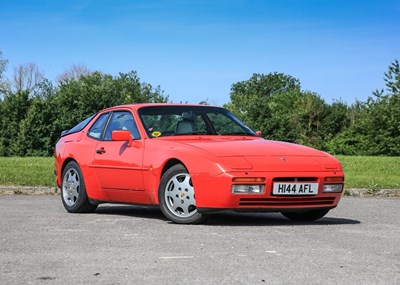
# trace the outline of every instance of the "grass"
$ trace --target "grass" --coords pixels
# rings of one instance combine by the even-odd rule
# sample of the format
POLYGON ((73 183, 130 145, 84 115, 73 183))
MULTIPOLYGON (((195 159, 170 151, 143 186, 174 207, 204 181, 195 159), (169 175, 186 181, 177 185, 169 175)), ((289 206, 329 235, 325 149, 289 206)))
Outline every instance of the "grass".
POLYGON ((55 186, 55 178, 53 164, 53 157, 0 157, 0 185, 7 185, 30 186, 55 186))
POLYGON ((365 156, 336 156, 341 161, 345 174, 345 184, 346 188, 362 188, 367 189, 372 193, 382 189, 400 189, 400 157, 387 157, 365 156))
MULTIPOLYGON (((345 174, 345 184, 347 189, 352 188, 362 188, 367 189, 372 193, 381 189, 400 189, 400 157, 380 157, 358 156, 336 156, 341 161, 345 174)), ((0 185, 37 186, 55 186, 55 177, 53 173, 53 157, 0 157, 0 185)))

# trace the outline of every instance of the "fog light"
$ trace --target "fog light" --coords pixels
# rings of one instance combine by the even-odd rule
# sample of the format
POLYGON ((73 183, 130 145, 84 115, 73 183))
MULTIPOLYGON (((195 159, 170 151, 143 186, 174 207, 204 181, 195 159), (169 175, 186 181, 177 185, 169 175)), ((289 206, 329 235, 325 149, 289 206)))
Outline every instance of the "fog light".
POLYGON ((264 191, 264 185, 232 185, 232 193, 237 194, 262 194, 264 191))
POLYGON ((323 192, 327 192, 329 193, 336 192, 342 192, 343 186, 343 184, 326 184, 328 185, 324 185, 323 190, 323 192))

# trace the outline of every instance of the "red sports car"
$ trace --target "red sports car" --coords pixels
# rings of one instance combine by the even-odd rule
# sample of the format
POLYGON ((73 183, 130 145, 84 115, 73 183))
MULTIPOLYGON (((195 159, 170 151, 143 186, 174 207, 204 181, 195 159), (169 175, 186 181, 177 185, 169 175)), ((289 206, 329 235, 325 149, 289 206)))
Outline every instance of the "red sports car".
POLYGON ((113 107, 101 111, 83 121, 71 129, 63 132, 55 147, 55 170, 63 204, 68 212, 93 212, 99 204, 109 202, 148 205, 159 205, 163 214, 174 223, 198 223, 208 214, 226 210, 241 211, 278 211, 291 220, 316 220, 327 214, 329 210, 337 206, 343 191, 344 175, 339 161, 329 154, 307 147, 294 144, 263 139, 231 113, 224 108, 200 105, 162 104, 133 104, 113 107))

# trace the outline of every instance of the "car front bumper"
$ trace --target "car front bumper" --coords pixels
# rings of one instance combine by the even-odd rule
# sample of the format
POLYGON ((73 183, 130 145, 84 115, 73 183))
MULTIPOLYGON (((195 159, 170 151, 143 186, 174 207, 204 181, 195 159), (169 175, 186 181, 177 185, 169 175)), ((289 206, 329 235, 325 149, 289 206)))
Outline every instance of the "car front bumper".
MULTIPOLYGON (((196 204, 199 211, 205 210, 232 209, 238 211, 266 211, 303 210, 321 208, 333 208, 337 206, 343 194, 343 190, 340 192, 323 192, 326 177, 343 177, 343 173, 339 171, 303 172, 239 172, 227 172, 214 176, 203 174, 191 174, 196 196, 196 204), (277 195, 273 194, 273 186, 277 179, 281 181, 298 179, 302 180, 313 179, 313 183, 318 182, 318 192, 313 195, 277 195), (233 180, 237 177, 255 177, 266 178, 263 183, 264 189, 263 193, 252 194, 236 194, 232 193, 233 180)), ((260 182, 254 182, 255 185, 260 185, 260 182)))

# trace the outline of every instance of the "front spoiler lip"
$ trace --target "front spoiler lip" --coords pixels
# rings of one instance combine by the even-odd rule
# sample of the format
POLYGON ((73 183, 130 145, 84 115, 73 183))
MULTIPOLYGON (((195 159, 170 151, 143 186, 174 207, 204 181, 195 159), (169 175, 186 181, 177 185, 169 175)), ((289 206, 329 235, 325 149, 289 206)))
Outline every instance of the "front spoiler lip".
POLYGON ((298 208, 253 208, 255 207, 249 208, 197 208, 197 211, 200 213, 208 214, 230 212, 239 212, 252 213, 273 212, 291 212, 302 213, 307 212, 313 210, 325 209, 330 210, 338 206, 336 205, 334 206, 330 206, 328 207, 324 206, 320 207, 298 208))

